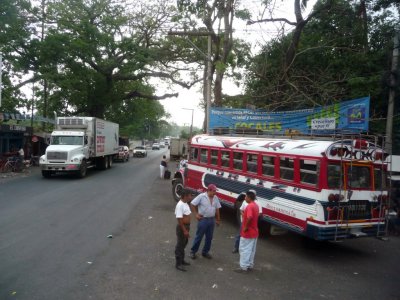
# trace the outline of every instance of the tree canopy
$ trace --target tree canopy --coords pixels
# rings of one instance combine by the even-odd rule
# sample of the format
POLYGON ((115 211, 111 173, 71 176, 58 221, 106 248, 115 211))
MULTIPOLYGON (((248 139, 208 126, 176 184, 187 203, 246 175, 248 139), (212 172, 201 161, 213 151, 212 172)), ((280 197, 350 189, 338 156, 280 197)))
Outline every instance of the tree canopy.
MULTIPOLYGON (((27 84, 34 92, 35 110, 46 117, 54 111, 59 115, 91 115, 118 122, 124 135, 140 137, 161 134, 174 126, 164 121, 167 116, 159 100, 167 101, 171 97, 175 97, 174 86, 190 88, 197 82, 206 80, 205 57, 207 50, 206 36, 168 35, 175 30, 209 33, 212 38, 212 77, 214 89, 214 106, 243 107, 247 104, 270 110, 299 109, 326 105, 353 98, 371 96, 371 132, 384 133, 388 94, 390 89, 396 88, 394 128, 399 127, 399 85, 393 87, 390 83, 393 43, 396 26, 399 22, 400 1, 374 0, 318 0, 308 15, 303 11, 311 1, 293 0, 292 20, 286 15, 255 18, 247 9, 245 1, 233 0, 164 1, 160 0, 121 1, 107 0, 3 0, 0 9, 0 51, 4 57, 2 111, 13 111, 31 108, 32 96, 25 94, 27 84), (248 20, 248 24, 279 23, 293 25, 290 31, 283 31, 263 44, 260 52, 251 58, 249 44, 235 37, 235 25, 238 20, 248 20), (238 80, 244 78, 244 94, 236 97, 228 97, 222 94, 223 79, 228 76, 238 80), (161 89, 154 82, 164 82, 170 90, 161 89)), ((277 0, 260 0, 251 2, 258 4, 260 11, 273 12, 277 0)), ((400 133, 394 131, 398 144, 400 133)), ((398 66, 394 75, 398 79, 398 66)))

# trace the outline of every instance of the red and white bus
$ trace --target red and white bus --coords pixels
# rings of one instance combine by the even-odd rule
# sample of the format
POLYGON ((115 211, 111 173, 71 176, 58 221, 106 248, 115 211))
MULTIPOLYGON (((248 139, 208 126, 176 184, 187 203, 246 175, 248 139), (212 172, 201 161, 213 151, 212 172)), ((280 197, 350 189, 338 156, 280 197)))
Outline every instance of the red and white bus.
POLYGON ((262 138, 197 135, 191 139, 189 160, 186 167, 175 173, 172 183, 174 199, 178 200, 181 188, 187 188, 197 193, 203 192, 209 183, 217 184, 218 189, 217 194, 223 205, 237 209, 236 199, 241 192, 254 189, 262 209, 262 219, 272 224, 317 240, 333 240, 367 236, 378 236, 384 233, 388 204, 388 194, 386 180, 387 166, 385 162, 386 154, 380 147, 364 138, 333 140, 308 140, 277 138, 262 138))

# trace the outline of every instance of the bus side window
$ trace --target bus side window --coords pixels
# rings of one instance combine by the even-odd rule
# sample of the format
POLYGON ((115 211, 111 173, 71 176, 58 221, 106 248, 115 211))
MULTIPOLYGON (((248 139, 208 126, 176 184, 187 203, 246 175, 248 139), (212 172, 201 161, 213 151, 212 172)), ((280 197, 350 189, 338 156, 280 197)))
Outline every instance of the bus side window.
POLYGON ((281 179, 289 180, 293 180, 294 178, 294 159, 282 157, 280 160, 280 175, 281 179))
POLYGON ((318 182, 319 166, 319 162, 311 160, 300 160, 300 179, 301 183, 310 184, 316 186, 318 182))
POLYGON ((190 161, 194 161, 197 162, 198 160, 198 155, 199 149, 197 148, 191 148, 190 155, 190 161))
POLYGON ((257 173, 257 155, 255 154, 247 154, 247 171, 253 173, 257 173))
POLYGON ((211 164, 213 165, 217 165, 218 163, 218 150, 211 150, 211 164))
POLYGON ((230 155, 230 151, 221 151, 221 165, 222 167, 226 167, 229 168, 230 155))
POLYGON ((201 149, 200 162, 203 163, 207 164, 208 162, 208 149, 201 149))
POLYGON ((234 158, 233 156, 234 161, 233 168, 235 169, 242 170, 243 168, 243 153, 241 152, 234 152, 234 158))
POLYGON ((275 165, 275 157, 269 156, 262 156, 262 171, 263 175, 270 176, 272 176, 273 178, 275 171, 274 173, 275 165))

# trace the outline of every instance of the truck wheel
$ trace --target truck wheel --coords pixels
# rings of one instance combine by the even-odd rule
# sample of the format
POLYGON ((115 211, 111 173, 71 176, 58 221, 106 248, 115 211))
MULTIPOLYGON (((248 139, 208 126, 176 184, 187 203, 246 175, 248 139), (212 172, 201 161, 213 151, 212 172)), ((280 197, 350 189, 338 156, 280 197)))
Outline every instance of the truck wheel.
POLYGON ((86 160, 82 160, 82 161, 79 172, 78 173, 78 177, 80 178, 84 178, 86 175, 87 171, 87 167, 86 160))
POLYGON ((173 182, 172 193, 174 198, 177 203, 179 201, 181 197, 181 193, 183 189, 183 184, 182 179, 175 179, 174 184, 173 182))
POLYGON ((51 171, 48 171, 42 170, 42 176, 45 178, 50 178, 51 176, 51 171))
POLYGON ((108 164, 107 168, 111 168, 113 163, 113 158, 114 157, 110 156, 108 158, 108 164))

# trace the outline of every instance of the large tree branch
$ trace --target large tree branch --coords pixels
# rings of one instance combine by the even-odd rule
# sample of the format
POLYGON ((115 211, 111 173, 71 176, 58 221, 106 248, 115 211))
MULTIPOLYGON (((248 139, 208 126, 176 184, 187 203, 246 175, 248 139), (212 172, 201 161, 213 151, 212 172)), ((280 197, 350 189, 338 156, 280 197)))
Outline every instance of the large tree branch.
POLYGON ((247 21, 247 25, 251 25, 257 23, 274 22, 284 22, 290 25, 295 26, 298 24, 295 22, 289 21, 288 19, 284 18, 269 18, 267 19, 255 20, 251 20, 247 21))
POLYGON ((35 82, 41 79, 41 77, 36 75, 26 80, 21 82, 15 86, 14 87, 13 89, 16 90, 24 86, 29 83, 35 82))
POLYGON ((146 77, 150 77, 165 78, 170 80, 174 83, 183 87, 189 90, 192 86, 201 81, 201 79, 196 80, 190 83, 188 83, 177 80, 170 74, 162 72, 145 72, 135 75, 118 75, 113 76, 113 79, 122 81, 123 80, 129 81, 130 80, 137 80, 142 79, 146 77))
POLYGON ((132 91, 125 95, 124 100, 135 98, 141 98, 151 100, 162 100, 168 98, 174 97, 178 97, 179 93, 169 94, 168 93, 161 96, 152 95, 144 94, 138 91, 132 91))

